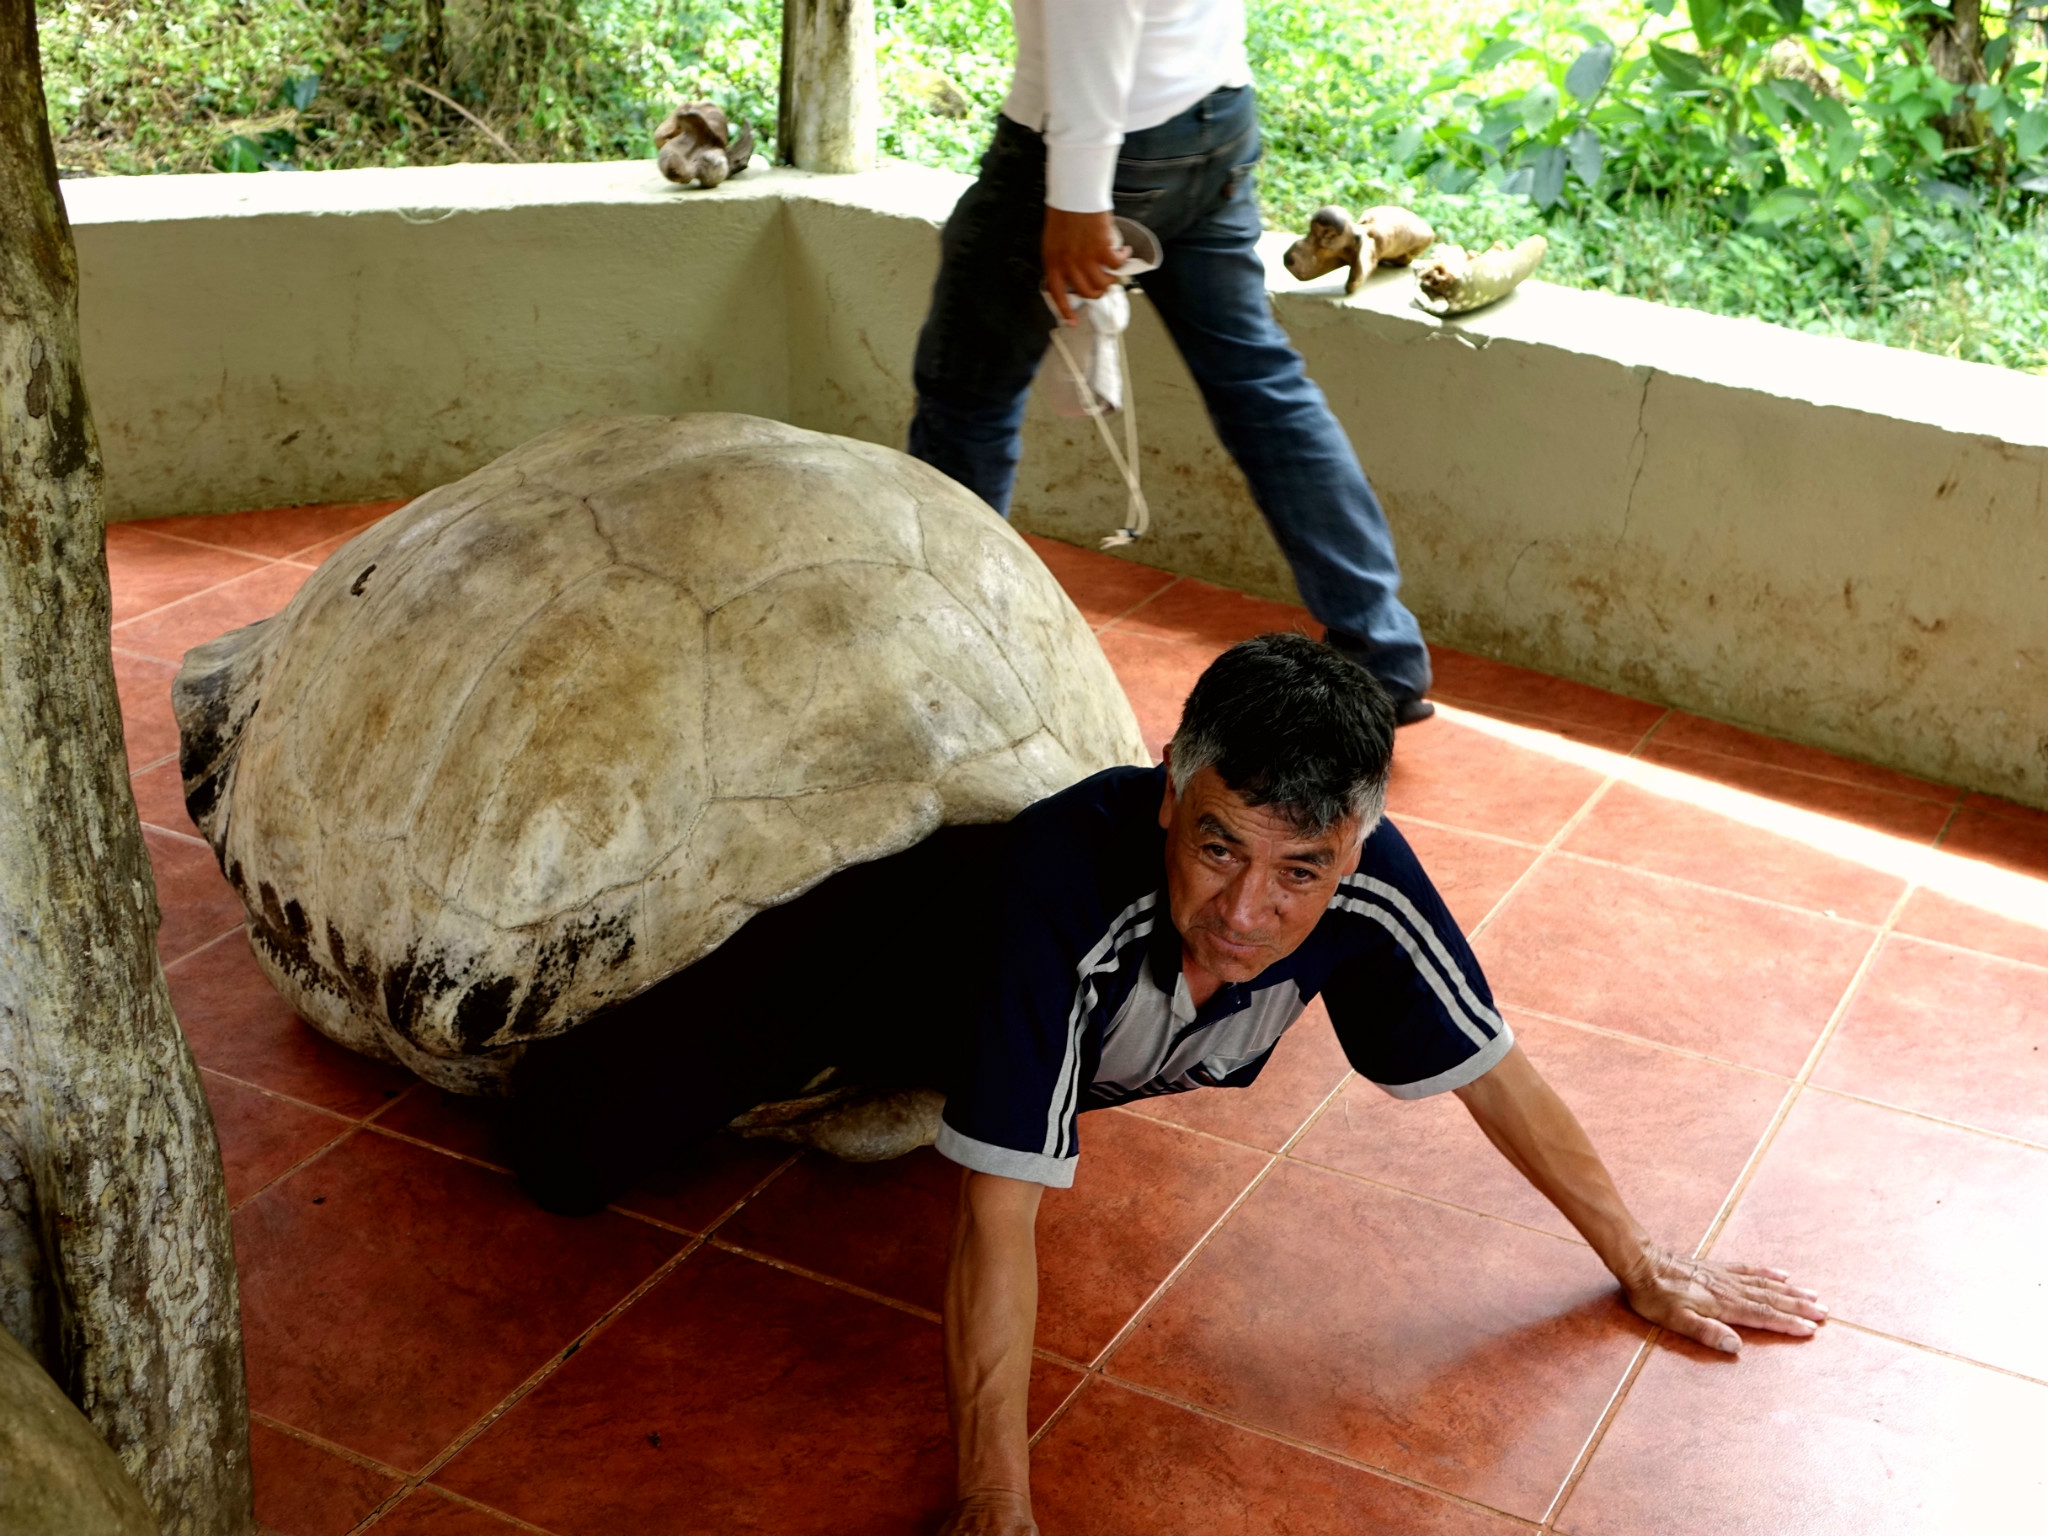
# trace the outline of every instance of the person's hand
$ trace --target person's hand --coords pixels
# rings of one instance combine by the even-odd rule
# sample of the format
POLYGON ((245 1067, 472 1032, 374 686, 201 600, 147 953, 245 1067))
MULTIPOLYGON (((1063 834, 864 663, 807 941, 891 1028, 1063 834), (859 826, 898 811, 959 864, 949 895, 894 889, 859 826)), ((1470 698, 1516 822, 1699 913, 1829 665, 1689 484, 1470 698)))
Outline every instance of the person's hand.
POLYGON ((959 1501, 939 1531, 938 1536, 1038 1536, 1039 1529, 1032 1516, 1028 1496, 1010 1491, 992 1491, 967 1495, 959 1501))
POLYGON ((1707 1347, 1734 1355, 1743 1342, 1730 1324, 1804 1337, 1829 1315, 1814 1292, 1791 1284, 1785 1272, 1770 1268, 1685 1258, 1653 1245, 1640 1265, 1622 1279, 1629 1304, 1641 1317, 1707 1347))
POLYGON ((1075 324, 1069 293, 1088 299, 1100 298, 1112 284, 1114 271, 1129 258, 1129 249, 1120 245, 1112 212, 1076 213, 1047 207, 1041 243, 1045 285, 1066 325, 1075 324))

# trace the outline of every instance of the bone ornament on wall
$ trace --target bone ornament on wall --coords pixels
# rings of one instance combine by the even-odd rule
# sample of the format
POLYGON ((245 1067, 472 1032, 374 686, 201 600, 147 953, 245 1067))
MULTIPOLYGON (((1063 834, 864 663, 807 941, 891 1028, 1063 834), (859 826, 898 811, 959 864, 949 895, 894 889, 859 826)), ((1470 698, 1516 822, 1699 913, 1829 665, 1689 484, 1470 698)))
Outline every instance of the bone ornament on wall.
POLYGON ((1545 237, 1533 235, 1510 249, 1502 242, 1475 256, 1456 244, 1443 246, 1416 268, 1419 306, 1440 317, 1470 312, 1503 298, 1539 267, 1548 249, 1545 237))
POLYGON ((734 125, 720 106, 707 101, 684 103, 669 114, 655 130, 658 166, 665 178, 683 185, 700 184, 709 190, 746 168, 754 152, 754 136, 750 125, 743 121, 734 125))
POLYGON ((1388 204, 1367 209, 1355 222, 1346 210, 1330 204, 1315 211, 1308 232, 1288 250, 1283 261, 1291 274, 1304 282, 1346 266, 1351 270, 1345 286, 1346 295, 1355 293, 1376 268, 1404 266, 1433 243, 1436 234, 1429 223, 1411 210, 1388 204))
POLYGON ((1503 298, 1539 267, 1547 251, 1547 240, 1534 235, 1511 249, 1500 243, 1476 255, 1455 244, 1430 249, 1437 238, 1431 225, 1412 210, 1387 204, 1366 209, 1355 221, 1344 208, 1326 204, 1312 215, 1308 231, 1285 252, 1284 265, 1297 280, 1308 281, 1347 266, 1346 295, 1354 294, 1377 267, 1406 266, 1426 251, 1430 253, 1415 266, 1418 306, 1439 316, 1467 313, 1503 298))

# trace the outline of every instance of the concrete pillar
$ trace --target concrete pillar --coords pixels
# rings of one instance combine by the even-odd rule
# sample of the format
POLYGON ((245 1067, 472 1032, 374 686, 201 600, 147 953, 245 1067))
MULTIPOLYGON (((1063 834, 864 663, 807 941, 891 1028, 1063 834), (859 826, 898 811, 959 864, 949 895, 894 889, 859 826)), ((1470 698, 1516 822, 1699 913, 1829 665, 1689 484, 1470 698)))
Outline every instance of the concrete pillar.
POLYGON ((785 0, 778 128, 778 159, 806 171, 852 174, 874 168, 880 119, 873 0, 785 0))

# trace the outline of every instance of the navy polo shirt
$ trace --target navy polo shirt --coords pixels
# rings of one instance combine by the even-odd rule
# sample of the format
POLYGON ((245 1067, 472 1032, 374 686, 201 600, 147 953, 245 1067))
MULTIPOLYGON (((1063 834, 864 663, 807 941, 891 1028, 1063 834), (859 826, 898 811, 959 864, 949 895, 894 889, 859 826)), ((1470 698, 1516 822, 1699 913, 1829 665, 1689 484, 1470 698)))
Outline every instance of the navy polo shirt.
POLYGON ((1165 889, 1165 833, 1157 824, 1166 770, 1119 768, 1100 773, 1027 809, 1012 824, 992 895, 997 926, 987 979, 976 1007, 966 1073, 948 1098, 936 1149, 967 1168, 1057 1187, 1071 1186, 1078 1154, 1079 1112, 1200 1087, 1244 1088, 1256 1080, 1281 1036, 1320 993, 1352 1068, 1397 1097, 1419 1098, 1465 1085, 1496 1065, 1513 1043, 1470 949, 1400 832, 1385 819, 1365 841, 1356 870, 1344 876, 1321 920, 1298 949, 1247 983, 1225 985, 1199 1010, 1191 1005, 1165 889))

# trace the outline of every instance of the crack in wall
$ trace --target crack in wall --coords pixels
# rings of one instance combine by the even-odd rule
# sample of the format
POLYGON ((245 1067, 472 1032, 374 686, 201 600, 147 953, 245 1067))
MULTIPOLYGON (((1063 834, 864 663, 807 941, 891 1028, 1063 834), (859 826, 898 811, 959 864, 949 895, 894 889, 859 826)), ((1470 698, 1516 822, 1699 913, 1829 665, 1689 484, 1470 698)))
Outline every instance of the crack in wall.
POLYGON ((1650 367, 1645 372, 1638 408, 1638 418, 1634 437, 1631 442, 1630 455, 1636 462, 1625 501, 1621 525, 1617 538, 1617 546, 1625 544, 1631 523, 1637 491, 1647 463, 1648 443, 1645 422, 1650 391, 1659 370, 1650 367))

